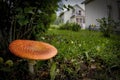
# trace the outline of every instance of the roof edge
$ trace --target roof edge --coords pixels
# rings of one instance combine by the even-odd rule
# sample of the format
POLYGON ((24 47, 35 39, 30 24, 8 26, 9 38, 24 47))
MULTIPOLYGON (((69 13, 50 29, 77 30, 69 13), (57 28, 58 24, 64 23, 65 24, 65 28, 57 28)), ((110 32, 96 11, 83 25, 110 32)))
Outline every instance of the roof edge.
POLYGON ((87 4, 95 0, 86 0, 81 3, 82 4, 87 4))

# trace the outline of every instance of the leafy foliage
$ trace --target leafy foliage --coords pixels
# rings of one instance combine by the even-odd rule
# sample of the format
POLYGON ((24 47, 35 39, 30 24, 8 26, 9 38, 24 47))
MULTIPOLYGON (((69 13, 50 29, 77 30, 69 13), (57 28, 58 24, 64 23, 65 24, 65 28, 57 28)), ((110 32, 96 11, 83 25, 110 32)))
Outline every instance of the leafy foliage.
POLYGON ((51 79, 49 80, 55 80, 56 72, 56 63, 53 62, 50 69, 50 73, 51 79))
POLYGON ((55 11, 57 10, 58 6, 58 4, 57 3, 61 0, 35 0, 37 1, 31 0, 0 0, 0 20, 0 55, 1 59, 0 68, 0 74, 3 74, 1 75, 0 76, 0 80, 20 80, 30 80, 32 75, 28 74, 27 67, 27 63, 24 61, 18 61, 19 58, 12 55, 9 51, 8 47, 10 42, 16 39, 31 39, 35 40, 39 33, 39 36, 44 33, 46 32, 49 27, 50 23, 51 23, 55 20, 56 16, 55 11), (11 66, 9 65, 12 65, 12 60, 15 65, 11 66), (24 77, 22 77, 26 74, 28 76, 24 77), (4 63, 3 60, 8 62, 6 62, 4 63), (14 76, 10 75, 13 74, 14 76), (24 67, 21 66, 24 65, 24 67))
POLYGON ((57 4, 60 0, 42 0, 35 0, 37 1, 29 0, 0 0, 0 12, 1 10, 0 17, 0 52, 1 50, 6 53, 8 52, 8 46, 10 42, 16 39, 36 39, 37 35, 38 34, 42 34, 48 30, 50 24, 51 23, 55 20, 56 16, 55 11, 57 10, 58 6, 58 4, 57 4))

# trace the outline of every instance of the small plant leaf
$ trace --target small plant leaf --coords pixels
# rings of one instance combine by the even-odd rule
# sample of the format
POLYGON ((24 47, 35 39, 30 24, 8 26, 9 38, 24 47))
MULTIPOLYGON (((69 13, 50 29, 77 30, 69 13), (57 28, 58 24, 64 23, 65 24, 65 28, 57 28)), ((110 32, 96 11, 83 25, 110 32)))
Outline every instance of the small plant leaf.
POLYGON ((56 63, 53 62, 51 67, 50 72, 51 79, 49 80, 54 80, 56 75, 56 63))

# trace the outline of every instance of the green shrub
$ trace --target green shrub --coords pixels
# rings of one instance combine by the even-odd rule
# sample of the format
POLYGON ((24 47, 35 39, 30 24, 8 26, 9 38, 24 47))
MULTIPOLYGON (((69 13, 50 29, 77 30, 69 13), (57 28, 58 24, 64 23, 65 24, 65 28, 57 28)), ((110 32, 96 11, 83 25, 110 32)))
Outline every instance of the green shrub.
POLYGON ((69 22, 66 23, 61 25, 60 28, 60 29, 65 30, 66 30, 79 31, 81 28, 79 24, 75 23, 67 23, 69 22))
POLYGON ((106 17, 99 19, 96 20, 100 23, 100 29, 104 36, 106 37, 110 37, 110 35, 113 31, 116 26, 116 23, 113 19, 109 18, 104 18, 106 17))

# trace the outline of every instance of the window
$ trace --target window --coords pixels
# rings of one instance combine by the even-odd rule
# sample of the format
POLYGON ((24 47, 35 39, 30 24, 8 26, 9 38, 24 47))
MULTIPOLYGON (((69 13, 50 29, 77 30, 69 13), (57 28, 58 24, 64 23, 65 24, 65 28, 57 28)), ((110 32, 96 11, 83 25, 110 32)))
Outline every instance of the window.
POLYGON ((83 19, 81 18, 76 18, 76 22, 78 23, 82 23, 83 21, 83 19))
POLYGON ((78 15, 81 15, 81 11, 79 9, 78 15))

